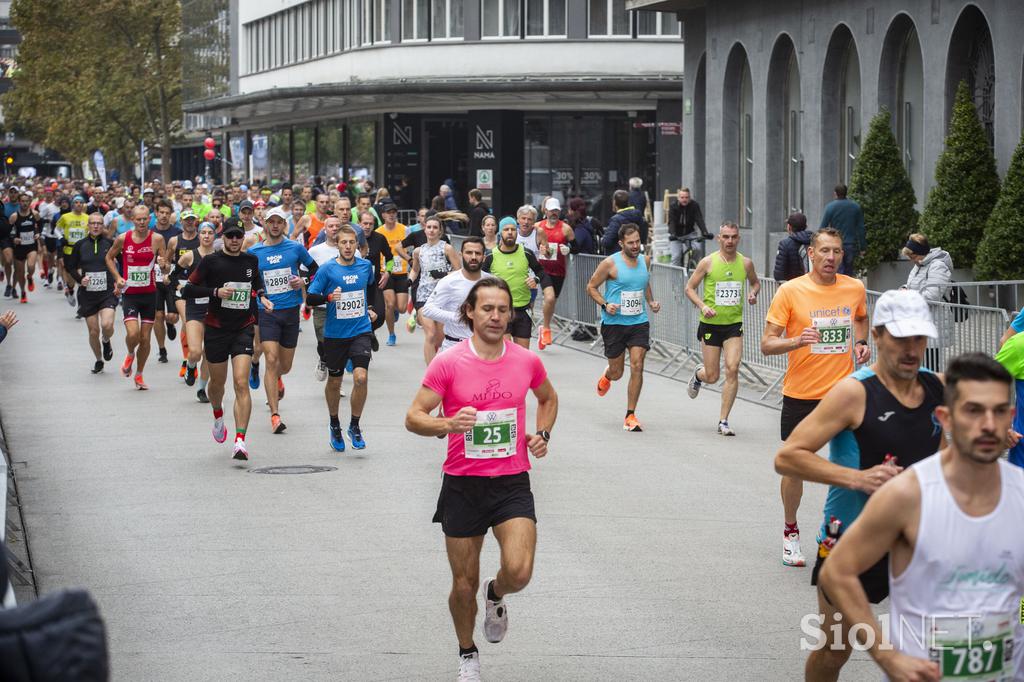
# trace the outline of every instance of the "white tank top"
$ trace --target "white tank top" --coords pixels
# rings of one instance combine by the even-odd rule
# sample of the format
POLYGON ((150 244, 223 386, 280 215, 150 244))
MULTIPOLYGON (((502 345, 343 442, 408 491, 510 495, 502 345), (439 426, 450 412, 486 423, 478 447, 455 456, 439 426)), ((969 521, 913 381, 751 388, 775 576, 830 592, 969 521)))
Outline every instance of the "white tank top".
POLYGON ((912 559, 900 577, 893 577, 890 563, 890 641, 899 650, 909 655, 939 662, 945 679, 1016 680, 1024 673, 1024 627, 1020 622, 1021 599, 1024 591, 1024 470, 999 459, 1001 492, 996 508, 984 517, 970 517, 957 504, 942 473, 940 455, 935 454, 913 465, 921 490, 920 524, 912 559))
POLYGON ((525 249, 531 251, 534 255, 539 257, 539 249, 537 233, 536 225, 529 236, 524 236, 517 230, 517 234, 516 243, 523 245, 525 249))

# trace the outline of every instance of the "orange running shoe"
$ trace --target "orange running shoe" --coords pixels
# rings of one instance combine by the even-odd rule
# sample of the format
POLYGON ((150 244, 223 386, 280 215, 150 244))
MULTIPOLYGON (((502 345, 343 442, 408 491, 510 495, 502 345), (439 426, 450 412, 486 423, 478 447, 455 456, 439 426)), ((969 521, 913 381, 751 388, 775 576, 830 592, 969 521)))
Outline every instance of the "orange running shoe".
POLYGON ((134 355, 126 355, 125 359, 121 367, 121 372, 123 376, 127 378, 131 376, 131 372, 134 359, 134 355))
POLYGON ((27 295, 24 290, 23 290, 20 297, 20 303, 23 304, 27 304, 28 300, 27 299, 27 295))
POLYGON ((541 327, 539 337, 539 348, 542 349, 547 346, 552 345, 552 338, 551 331, 549 327, 541 327))
POLYGON ((603 397, 609 390, 611 386, 611 382, 606 376, 605 372, 602 373, 597 383, 597 391, 598 395, 603 397))
POLYGON ((311 309, 303 304, 302 315, 303 319, 305 320, 309 320, 311 316, 311 309))
POLYGON ((28 291, 30 292, 34 292, 35 288, 34 277, 30 277, 32 278, 29 278, 28 287, 28 291))
POLYGON ((270 421, 271 419, 272 432, 275 434, 280 434, 284 432, 286 428, 286 426, 282 421, 279 415, 275 413, 271 415, 270 421))
POLYGON ((187 365, 187 362, 183 360, 181 364, 181 367, 179 371, 179 377, 181 378, 185 377, 187 365))
POLYGON ((642 430, 641 425, 635 414, 631 414, 625 418, 622 430, 632 432, 641 432, 642 430))
POLYGON ((138 390, 148 390, 148 386, 145 383, 141 374, 136 374, 134 378, 134 382, 135 386, 138 390))

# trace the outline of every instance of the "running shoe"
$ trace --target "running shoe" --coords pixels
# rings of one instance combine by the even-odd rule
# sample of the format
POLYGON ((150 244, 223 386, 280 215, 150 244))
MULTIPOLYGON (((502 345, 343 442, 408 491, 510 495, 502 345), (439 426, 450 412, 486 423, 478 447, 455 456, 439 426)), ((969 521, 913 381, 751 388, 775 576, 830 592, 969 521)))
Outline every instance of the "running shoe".
POLYGON ((414 302, 410 299, 407 305, 407 309, 406 310, 407 314, 413 314, 414 310, 414 302))
POLYGON ((539 335, 539 348, 542 349, 547 346, 552 345, 552 338, 551 329, 548 327, 541 327, 539 335))
POLYGON ((134 355, 126 355, 125 359, 121 367, 121 372, 123 376, 127 378, 131 376, 131 372, 134 359, 134 355))
POLYGON ((702 383, 697 377, 699 371, 703 369, 703 365, 698 365, 695 369, 687 385, 687 394, 691 399, 695 399, 699 393, 702 383))
POLYGON ((23 290, 21 293, 20 299, 20 303, 23 304, 27 304, 28 301, 26 292, 23 290))
POLYGON ((4 297, 9 299, 13 297, 13 287, 11 284, 7 284, 4 291, 4 297))
POLYGON ((282 380, 279 376, 277 383, 278 395, 278 399, 281 400, 285 395, 285 387, 282 380))
POLYGON ((227 430, 223 418, 215 419, 213 424, 212 433, 214 440, 218 443, 222 443, 226 441, 227 435, 227 430))
POLYGON ((489 588, 495 579, 491 578, 483 582, 482 591, 485 604, 485 612, 483 624, 483 632, 488 642, 493 643, 501 642, 505 636, 508 628, 508 619, 507 608, 502 599, 494 603, 488 598, 489 588))
POLYGON ((623 431, 634 432, 642 432, 641 424, 633 413, 625 418, 623 426, 623 431))
POLYGON ((479 652, 472 653, 460 656, 460 664, 457 678, 457 682, 480 682, 482 678, 479 657, 479 652))
POLYGON ((259 363, 252 363, 250 370, 249 377, 249 383, 250 389, 255 390, 259 389, 260 385, 259 368, 259 363))
POLYGON ((345 443, 340 424, 336 427, 330 424, 329 429, 329 439, 331 447, 338 452, 345 452, 345 443))
POLYGON ((319 382, 324 382, 327 377, 327 368, 326 364, 322 361, 318 361, 318 362, 314 370, 314 378, 319 382))
POLYGON ((272 431, 275 434, 281 434, 286 430, 286 426, 281 419, 279 415, 275 413, 271 415, 270 419, 271 423, 272 431))
POLYGON ((806 565, 805 558, 801 551, 799 533, 794 532, 784 536, 783 547, 783 554, 782 561, 783 565, 795 567, 802 567, 806 565))
POLYGON ((113 357, 113 351, 112 346, 110 340, 102 340, 102 352, 104 361, 111 361, 113 357))
POLYGON ((395 346, 397 341, 397 339, 396 334, 391 333, 393 334, 389 334, 385 344, 388 346, 395 346))
POLYGON ((370 339, 371 349, 372 352, 379 352, 379 341, 377 337, 375 332, 373 332, 370 339))
POLYGON ((35 288, 34 278, 30 278, 28 282, 28 291, 30 292, 34 292, 36 287, 35 288))
POLYGON ((75 308, 76 304, 73 288, 69 285, 65 290, 65 295, 66 301, 70 307, 75 308))
POLYGON ((145 383, 141 374, 136 374, 134 378, 134 383, 135 387, 139 390, 148 390, 148 386, 145 383))
POLYGON ((158 348, 158 362, 166 364, 168 361, 168 356, 166 348, 158 348))
POLYGON ((196 381, 198 372, 198 367, 188 367, 186 363, 185 372, 185 376, 184 378, 186 385, 190 387, 194 385, 196 381))
POLYGON ((233 448, 233 459, 237 460, 246 461, 249 459, 249 454, 246 447, 245 441, 241 439, 236 439, 233 448))
POLYGON ((351 373, 353 372, 353 365, 351 360, 348 360, 346 366, 346 372, 351 373))
POLYGON ((410 315, 407 321, 406 326, 409 333, 414 333, 417 325, 415 315, 410 315))
POLYGON ((205 389, 201 388, 196 392, 197 401, 205 404, 210 402, 205 389))
POLYGON ((720 421, 718 424, 717 431, 720 435, 727 436, 735 436, 736 434, 734 430, 730 427, 727 421, 720 421))
POLYGON ((58 279, 57 283, 56 288, 58 292, 63 291, 63 284, 62 280, 58 279))
POLYGON ((393 313, 393 321, 396 322, 398 321, 400 316, 400 312, 396 308, 393 313))
POLYGON ((302 311, 302 316, 304 320, 309 320, 311 316, 311 312, 310 308, 304 305, 303 304, 302 311))
POLYGON ((48 289, 51 288, 51 283, 49 279, 45 279, 44 282, 43 286, 48 289))
POLYGON ((169 322, 166 323, 167 333, 167 338, 171 340, 175 340, 177 336, 177 331, 175 325, 169 322))
POLYGON ((366 448, 366 443, 361 433, 361 429, 357 426, 351 426, 347 429, 347 433, 351 442, 353 449, 359 450, 366 448))
POLYGON ((179 370, 179 377, 183 378, 186 374, 187 365, 187 361, 183 360, 181 364, 181 366, 179 370))
POLYGON ((97 374, 102 372, 104 368, 104 361, 98 360, 94 362, 94 366, 90 373, 97 374))
POLYGON ((607 394, 611 386, 611 381, 606 377, 607 366, 606 369, 601 375, 597 383, 597 394, 602 397, 607 394))

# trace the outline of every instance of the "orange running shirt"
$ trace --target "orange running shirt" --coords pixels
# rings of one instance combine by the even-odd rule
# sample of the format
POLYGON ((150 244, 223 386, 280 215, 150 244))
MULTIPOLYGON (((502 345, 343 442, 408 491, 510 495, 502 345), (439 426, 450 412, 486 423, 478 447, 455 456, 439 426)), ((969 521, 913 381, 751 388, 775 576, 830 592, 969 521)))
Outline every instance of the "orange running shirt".
POLYGON ((796 349, 788 354, 788 364, 783 385, 783 395, 801 400, 820 400, 839 381, 853 372, 855 368, 853 352, 854 339, 854 321, 867 317, 865 287, 859 280, 839 274, 834 285, 828 286, 816 284, 807 274, 782 284, 771 303, 767 316, 767 322, 783 327, 787 338, 798 338, 806 327, 815 327, 821 336, 821 342, 796 349))

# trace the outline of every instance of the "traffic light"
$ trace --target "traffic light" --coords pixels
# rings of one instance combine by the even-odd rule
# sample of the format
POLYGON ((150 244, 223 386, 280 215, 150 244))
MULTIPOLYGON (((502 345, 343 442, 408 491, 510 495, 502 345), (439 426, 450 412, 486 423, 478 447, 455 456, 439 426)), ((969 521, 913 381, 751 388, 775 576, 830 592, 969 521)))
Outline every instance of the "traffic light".
POLYGON ((4 161, 5 165, 13 165, 15 161, 14 154, 9 151, 4 153, 4 161))

